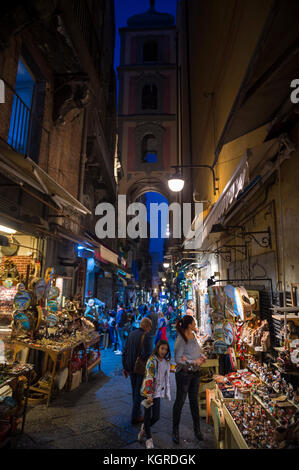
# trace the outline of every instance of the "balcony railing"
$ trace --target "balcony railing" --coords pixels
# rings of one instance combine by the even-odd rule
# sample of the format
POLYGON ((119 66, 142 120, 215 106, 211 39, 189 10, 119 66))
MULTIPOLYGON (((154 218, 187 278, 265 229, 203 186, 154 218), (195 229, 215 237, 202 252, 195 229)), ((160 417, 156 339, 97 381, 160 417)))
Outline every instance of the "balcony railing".
POLYGON ((24 155, 28 156, 37 163, 39 158, 40 144, 43 132, 50 134, 42 125, 42 121, 34 114, 32 110, 22 99, 8 82, 2 78, 5 85, 5 103, 1 105, 5 107, 2 117, 2 121, 10 121, 9 129, 6 135, 0 135, 1 139, 6 141, 11 148, 24 155))

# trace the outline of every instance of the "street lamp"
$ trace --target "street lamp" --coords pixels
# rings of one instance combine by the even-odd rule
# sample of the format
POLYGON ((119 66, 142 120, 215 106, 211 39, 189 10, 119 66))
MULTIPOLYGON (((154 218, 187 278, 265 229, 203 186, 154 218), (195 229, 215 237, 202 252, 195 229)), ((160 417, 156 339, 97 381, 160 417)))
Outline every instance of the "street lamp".
POLYGON ((163 266, 166 270, 167 269, 170 267, 170 263, 165 262, 164 264, 163 262, 163 266))
POLYGON ((213 185, 214 195, 216 195, 216 191, 219 190, 219 187, 216 187, 216 182, 219 181, 219 178, 216 178, 213 166, 201 164, 199 165, 176 165, 171 167, 176 169, 176 170, 175 174, 168 180, 168 185, 170 190, 174 192, 181 192, 184 186, 184 180, 181 174, 178 169, 185 168, 207 168, 212 172, 213 180, 213 185))
POLYGON ((181 192, 184 186, 184 180, 179 172, 176 172, 168 181, 168 185, 170 190, 174 192, 181 192))

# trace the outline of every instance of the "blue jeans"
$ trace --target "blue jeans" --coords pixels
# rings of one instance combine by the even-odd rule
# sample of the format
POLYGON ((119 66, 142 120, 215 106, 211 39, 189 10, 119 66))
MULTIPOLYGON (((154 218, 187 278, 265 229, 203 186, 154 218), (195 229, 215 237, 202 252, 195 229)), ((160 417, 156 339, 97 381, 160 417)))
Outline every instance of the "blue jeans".
POLYGON ((140 391, 144 377, 142 375, 131 373, 130 376, 131 383, 132 389, 133 407, 132 410, 132 418, 130 419, 134 420, 141 416, 141 411, 140 408, 142 399, 145 397, 141 396, 140 391))
POLYGON ((118 328, 117 331, 118 338, 119 344, 119 350, 123 352, 126 340, 126 337, 124 335, 124 328, 118 328))
POLYGON ((111 341, 111 343, 114 344, 115 342, 115 327, 111 327, 110 325, 109 330, 111 341))

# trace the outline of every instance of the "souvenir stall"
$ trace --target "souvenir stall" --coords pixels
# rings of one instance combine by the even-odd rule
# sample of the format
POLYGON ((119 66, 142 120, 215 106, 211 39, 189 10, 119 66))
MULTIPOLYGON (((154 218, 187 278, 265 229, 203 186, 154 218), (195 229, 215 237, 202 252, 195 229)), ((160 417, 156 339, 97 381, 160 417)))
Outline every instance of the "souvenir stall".
POLYGON ((34 275, 40 267, 39 262, 38 238, 18 233, 14 230, 1 225, 0 232, 5 234, 0 236, 0 334, 0 448, 13 444, 18 434, 24 431, 29 387, 34 373, 32 364, 13 362, 13 347, 11 341, 12 327, 14 315, 14 301, 18 291, 18 285, 28 282, 30 275, 34 275))
MULTIPOLYGON (((208 287, 209 303, 208 312, 212 333, 212 338, 215 353, 226 355, 229 370, 214 375, 206 392, 206 416, 208 422, 213 421, 218 448, 291 448, 299 446, 298 420, 299 414, 298 371, 297 361, 299 341, 294 328, 282 333, 282 345, 278 348, 272 348, 268 321, 260 318, 259 305, 259 292, 247 290, 241 286, 226 285, 208 287), (285 359, 288 354, 289 362, 285 359)), ((280 308, 275 306, 274 311, 280 308)))
POLYGON ((0 449, 11 443, 17 436, 21 432, 24 430, 26 414, 28 398, 28 392, 33 370, 33 365, 29 364, 20 364, 4 363, 0 363, 0 449))
POLYGON ((57 285, 53 268, 47 268, 44 278, 39 277, 39 272, 36 277, 31 278, 27 290, 23 283, 18 283, 13 305, 13 323, 11 339, 14 352, 13 361, 18 360, 35 364, 34 376, 30 388, 30 403, 42 403, 46 400, 48 405, 53 391, 58 391, 64 389, 72 390, 81 384, 83 378, 87 380, 88 373, 101 362, 99 343, 99 336, 91 322, 84 318, 82 309, 78 302, 67 300, 63 308, 59 303, 60 291, 57 285))
POLYGON ((8 233, 1 235, 0 242, 0 338, 7 338, 11 333, 11 327, 13 319, 13 304, 14 298, 17 292, 17 284, 20 282, 26 284, 31 276, 35 276, 40 268, 40 261, 39 240, 35 237, 19 233, 12 229, 1 226, 2 230, 6 229, 8 233))

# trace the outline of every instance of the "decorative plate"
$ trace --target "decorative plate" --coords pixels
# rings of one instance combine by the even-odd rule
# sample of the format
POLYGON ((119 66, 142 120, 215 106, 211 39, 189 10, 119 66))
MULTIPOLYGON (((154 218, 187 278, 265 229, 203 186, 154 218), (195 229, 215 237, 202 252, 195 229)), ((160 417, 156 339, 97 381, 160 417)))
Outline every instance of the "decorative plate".
POLYGON ((58 318, 54 313, 50 313, 47 317, 47 320, 46 320, 50 328, 51 327, 55 327, 58 322, 58 318))
POLYGON ((230 346, 234 343, 235 339, 235 329, 232 323, 231 323, 227 321, 223 323, 223 335, 225 343, 229 346, 230 346))
POLYGON ((35 294, 38 301, 41 300, 45 293, 46 285, 46 283, 44 279, 38 279, 35 284, 34 289, 35 294))
POLYGON ((19 311, 23 311, 27 309, 29 306, 31 302, 31 297, 29 293, 30 292, 25 291, 21 292, 20 291, 15 295, 14 300, 14 308, 19 311))
POLYGON ((228 349, 228 346, 224 341, 220 340, 216 340, 214 344, 214 350, 216 354, 224 354, 226 353, 228 349))
POLYGON ((17 312, 14 316, 14 322, 17 329, 20 330, 30 331, 31 327, 31 317, 23 312, 17 312))
POLYGON ((213 332, 215 340, 219 339, 220 340, 224 341, 223 323, 221 322, 219 322, 214 325, 214 332, 213 332))
POLYGON ((60 373, 58 377, 57 386, 59 390, 62 390, 64 387, 67 381, 69 370, 68 372, 68 368, 64 368, 60 373))
POLYGON ((51 286, 48 292, 47 298, 49 299, 47 300, 53 300, 59 297, 60 293, 60 292, 59 288, 55 286, 51 286))
POLYGON ((50 311, 56 313, 58 309, 58 305, 56 301, 52 300, 51 300, 47 302, 47 306, 50 311))

